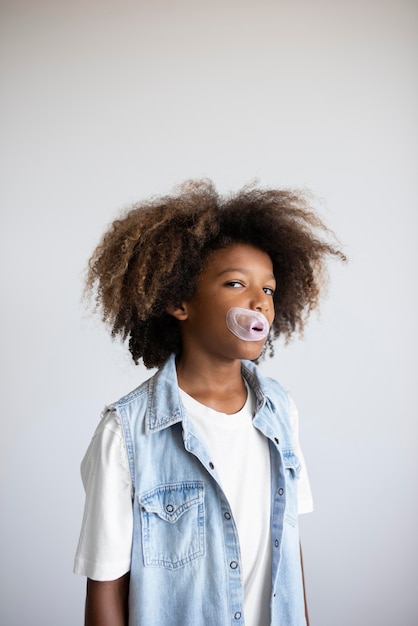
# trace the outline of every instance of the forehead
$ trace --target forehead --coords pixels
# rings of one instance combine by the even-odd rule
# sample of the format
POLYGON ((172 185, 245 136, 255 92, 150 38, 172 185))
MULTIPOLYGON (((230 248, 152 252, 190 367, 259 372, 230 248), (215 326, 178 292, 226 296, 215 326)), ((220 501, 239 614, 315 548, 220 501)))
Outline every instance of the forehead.
POLYGON ((208 271, 212 273, 223 272, 227 270, 251 270, 255 269, 263 271, 273 277, 273 266, 271 258, 267 253, 260 249, 248 244, 231 244, 231 245, 214 251, 209 256, 205 265, 204 271, 208 271))

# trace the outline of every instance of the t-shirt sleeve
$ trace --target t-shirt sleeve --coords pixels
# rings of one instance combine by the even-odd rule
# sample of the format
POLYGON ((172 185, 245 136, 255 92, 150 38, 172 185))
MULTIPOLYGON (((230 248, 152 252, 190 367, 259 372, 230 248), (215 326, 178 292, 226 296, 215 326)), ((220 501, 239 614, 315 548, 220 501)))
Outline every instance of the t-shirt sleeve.
POLYGON ((129 571, 130 566, 133 524, 132 501, 132 485, 121 428, 114 410, 108 410, 104 413, 81 464, 81 475, 86 495, 84 513, 78 546, 75 558, 74 572, 98 581, 115 580, 129 571))
POLYGON ((301 470, 298 485, 298 513, 301 514, 313 511, 313 501, 311 489, 304 456, 299 443, 299 419, 297 407, 291 397, 289 397, 290 403, 290 417, 292 432, 294 448, 295 453, 301 464, 301 470))

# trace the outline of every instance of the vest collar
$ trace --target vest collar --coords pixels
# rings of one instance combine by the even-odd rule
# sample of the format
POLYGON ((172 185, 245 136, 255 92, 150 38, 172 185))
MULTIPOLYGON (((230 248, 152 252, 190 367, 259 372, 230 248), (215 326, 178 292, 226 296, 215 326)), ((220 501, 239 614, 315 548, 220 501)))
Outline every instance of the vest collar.
MULTIPOLYGON (((175 355, 172 354, 158 372, 149 381, 149 399, 146 416, 145 425, 145 429, 148 434, 162 430, 184 420, 185 411, 179 393, 175 360, 175 355)), ((256 397, 256 412, 258 413, 265 404, 269 394, 269 392, 264 380, 260 375, 257 366, 253 363, 249 361, 242 361, 242 374, 251 388, 254 392, 256 397)))

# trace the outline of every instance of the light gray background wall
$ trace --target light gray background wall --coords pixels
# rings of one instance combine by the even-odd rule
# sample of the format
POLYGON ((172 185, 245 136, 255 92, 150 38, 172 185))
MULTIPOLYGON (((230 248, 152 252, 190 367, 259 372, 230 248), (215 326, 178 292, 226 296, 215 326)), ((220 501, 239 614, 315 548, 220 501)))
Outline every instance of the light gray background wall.
POLYGON ((221 191, 233 190, 257 177, 263 185, 308 186, 321 198, 320 211, 344 244, 351 264, 331 267, 332 283, 320 317, 313 317, 304 339, 284 348, 264 367, 290 388, 300 408, 302 439, 314 489, 316 511, 301 521, 312 626, 417 625, 417 369, 417 243, 417 2, 405 0, 350 0, 168 1, 18 0, 1 2, 2 115, 1 120, 1 384, 1 544, 0 623, 5 626, 81 625, 85 581, 70 573, 84 502, 78 467, 104 404, 117 398, 144 379, 147 372, 130 364, 129 357, 79 305, 85 263, 106 225, 127 203, 166 191, 188 177, 212 177, 221 191))

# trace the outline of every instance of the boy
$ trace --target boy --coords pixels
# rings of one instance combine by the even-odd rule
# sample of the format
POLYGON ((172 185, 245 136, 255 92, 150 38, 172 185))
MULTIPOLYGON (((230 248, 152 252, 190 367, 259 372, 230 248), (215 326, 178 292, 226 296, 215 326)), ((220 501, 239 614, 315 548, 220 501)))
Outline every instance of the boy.
POLYGON ((297 414, 293 404, 279 383, 263 377, 254 362, 269 348, 273 354, 273 339, 282 334, 286 338, 303 328, 307 315, 317 305, 327 255, 343 256, 335 247, 316 236, 316 231, 328 232, 300 195, 290 191, 245 189, 234 196, 220 199, 210 182, 188 182, 178 194, 138 205, 111 226, 91 258, 87 287, 96 291, 96 302, 115 335, 127 339, 134 362, 142 358, 146 366, 159 368, 156 375, 106 410, 81 466, 87 501, 74 571, 87 575, 86 626, 99 626, 225 626, 229 624, 252 626, 301 626, 306 624, 297 517, 298 512, 311 509, 310 491, 297 436, 297 414))

